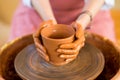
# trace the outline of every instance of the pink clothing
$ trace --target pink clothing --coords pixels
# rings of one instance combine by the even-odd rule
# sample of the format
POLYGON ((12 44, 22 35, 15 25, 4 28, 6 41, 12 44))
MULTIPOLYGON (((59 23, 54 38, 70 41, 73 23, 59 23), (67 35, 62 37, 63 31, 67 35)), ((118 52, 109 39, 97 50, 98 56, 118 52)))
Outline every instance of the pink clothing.
MULTIPOLYGON (((23 3, 21 2, 13 18, 12 26, 11 31, 10 40, 11 40, 17 37, 23 36, 29 34, 30 34, 36 31, 36 30, 39 26, 42 21, 43 21, 34 9, 28 7, 23 5, 23 3)), ((62 0, 64 1, 58 0, 50 0, 53 11, 56 19, 58 23, 67 24, 69 24, 76 20, 80 13, 81 13, 81 9, 83 8, 84 4, 84 0, 62 0), (67 3, 69 4, 66 4, 67 3)), ((99 34, 108 38, 112 40, 113 41, 115 41, 114 28, 113 22, 109 11, 100 11, 93 20, 91 29, 89 30, 92 32, 99 34)))
POLYGON ((82 7, 83 9, 84 4, 84 0, 62 0, 64 1, 58 0, 50 0, 53 11, 55 16, 58 23, 67 24, 69 24, 76 20, 79 15, 80 15, 81 11, 82 7))

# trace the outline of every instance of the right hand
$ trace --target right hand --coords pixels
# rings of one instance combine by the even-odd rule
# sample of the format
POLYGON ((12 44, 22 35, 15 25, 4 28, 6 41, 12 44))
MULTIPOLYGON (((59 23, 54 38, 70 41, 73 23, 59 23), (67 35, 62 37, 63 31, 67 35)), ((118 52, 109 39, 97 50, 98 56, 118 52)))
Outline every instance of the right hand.
POLYGON ((84 31, 81 25, 82 24, 76 23, 78 22, 74 22, 70 25, 75 29, 76 33, 75 36, 75 40, 73 42, 69 43, 61 44, 59 48, 58 50, 57 48, 57 52, 61 53, 60 58, 67 59, 65 60, 67 64, 68 63, 72 61, 76 58, 79 53, 80 49, 84 46, 85 40, 84 31))
POLYGON ((43 45, 41 35, 41 30, 45 27, 51 26, 55 24, 52 20, 50 20, 42 22, 39 29, 34 33, 33 32, 33 37, 36 48, 40 56, 47 61, 49 61, 49 57, 44 46, 43 45))

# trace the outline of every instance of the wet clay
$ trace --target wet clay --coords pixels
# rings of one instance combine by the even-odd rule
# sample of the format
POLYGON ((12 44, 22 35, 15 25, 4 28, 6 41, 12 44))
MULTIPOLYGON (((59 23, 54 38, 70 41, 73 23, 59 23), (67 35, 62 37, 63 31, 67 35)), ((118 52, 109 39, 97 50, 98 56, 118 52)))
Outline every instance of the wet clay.
POLYGON ((48 57, 49 55, 50 61, 49 62, 53 64, 58 66, 61 65, 67 64, 65 60, 67 60, 59 57, 60 55, 61 54, 57 52, 57 50, 61 44, 70 43, 74 41, 75 30, 70 26, 65 25, 61 24, 55 24, 57 25, 53 25, 49 27, 44 27, 46 28, 42 29, 41 33, 43 44, 45 47, 47 51, 48 57))

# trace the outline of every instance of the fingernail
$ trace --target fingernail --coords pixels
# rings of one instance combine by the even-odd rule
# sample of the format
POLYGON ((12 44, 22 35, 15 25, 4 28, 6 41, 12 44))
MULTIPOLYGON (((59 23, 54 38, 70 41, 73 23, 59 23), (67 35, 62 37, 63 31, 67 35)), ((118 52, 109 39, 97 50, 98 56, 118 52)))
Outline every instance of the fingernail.
POLYGON ((85 44, 84 42, 82 45, 82 48, 85 44))
POLYGON ((62 46, 64 45, 60 45, 60 48, 64 47, 62 46))
POLYGON ((60 55, 61 58, 65 57, 63 56, 65 55, 60 55))
POLYGON ((57 52, 60 52, 60 49, 57 49, 57 52))
POLYGON ((64 60, 67 62, 70 60, 68 59, 64 60))
POLYGON ((66 59, 66 62, 72 61, 72 59, 66 59))

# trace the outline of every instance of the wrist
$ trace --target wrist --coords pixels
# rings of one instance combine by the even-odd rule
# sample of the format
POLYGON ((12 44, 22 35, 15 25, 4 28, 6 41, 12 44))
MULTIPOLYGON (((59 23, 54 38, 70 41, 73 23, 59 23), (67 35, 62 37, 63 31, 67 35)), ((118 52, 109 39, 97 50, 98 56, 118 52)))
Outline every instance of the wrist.
POLYGON ((85 29, 86 29, 86 28, 90 22, 90 19, 88 15, 84 14, 83 14, 81 15, 80 15, 76 21, 77 23, 81 24, 82 28, 85 29))
POLYGON ((86 10, 82 12, 81 11, 80 15, 85 14, 89 16, 90 22, 91 22, 93 17, 92 13, 88 10, 86 10))
POLYGON ((91 26, 87 26, 91 23, 92 19, 92 13, 90 11, 86 10, 86 11, 81 12, 80 15, 76 21, 77 23, 82 24, 80 25, 84 28, 82 29, 86 29, 91 26))

